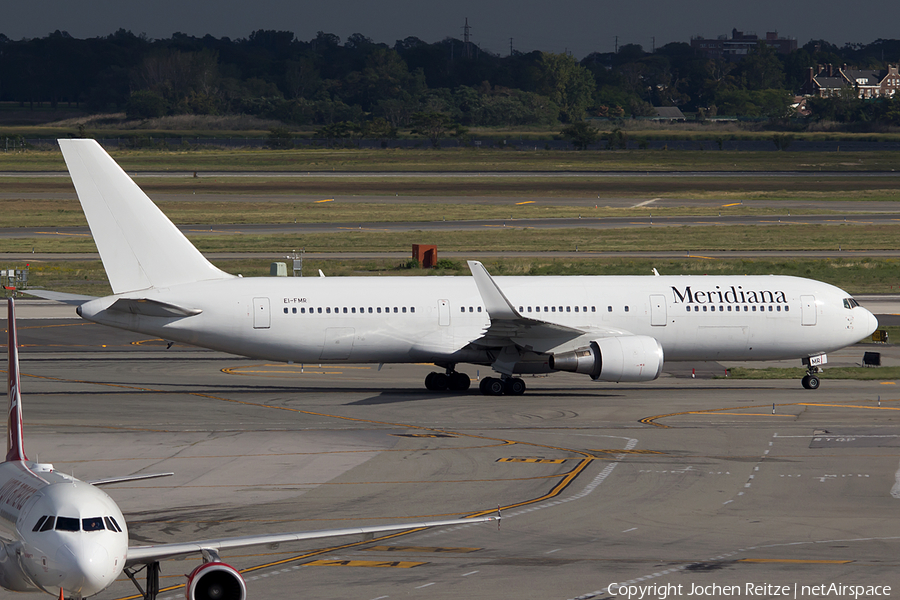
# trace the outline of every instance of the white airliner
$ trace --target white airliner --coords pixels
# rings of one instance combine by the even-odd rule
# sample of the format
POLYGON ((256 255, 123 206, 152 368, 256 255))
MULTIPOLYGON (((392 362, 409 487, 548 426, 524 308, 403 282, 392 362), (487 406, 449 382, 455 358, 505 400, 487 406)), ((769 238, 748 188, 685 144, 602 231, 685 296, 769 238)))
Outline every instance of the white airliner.
POLYGON ((515 374, 566 371, 586 374, 597 380, 620 382, 650 381, 658 377, 665 361, 769 360, 799 358, 809 369, 802 386, 815 390, 827 353, 859 341, 877 328, 877 320, 847 293, 831 285, 809 279, 781 276, 634 276, 492 277, 479 262, 469 261, 472 277, 241 278, 222 272, 208 261, 94 140, 74 139, 58 141, 115 295, 81 303, 77 314, 91 321, 244 356, 284 362, 433 363, 445 370, 426 376, 425 386, 433 390, 466 390, 470 377, 455 370, 459 362, 489 366, 501 376, 483 378, 479 389, 488 395, 524 393, 526 383, 515 374))
POLYGON ((53 465, 27 460, 24 449, 14 303, 10 298, 8 308, 8 427, 6 460, 0 464, 0 586, 13 592, 43 591, 52 595, 76 600, 94 595, 105 589, 124 572, 147 600, 154 600, 159 591, 159 561, 194 554, 202 556, 202 563, 187 576, 186 595, 187 600, 245 600, 247 591, 245 583, 238 570, 220 561, 218 552, 228 549, 350 535, 370 536, 376 533, 430 527, 476 523, 497 520, 499 516, 252 536, 147 546, 129 547, 126 521, 114 500, 96 486, 165 476, 170 474, 138 475, 83 482, 53 469, 53 465), (146 589, 142 589, 134 575, 146 568, 146 589))

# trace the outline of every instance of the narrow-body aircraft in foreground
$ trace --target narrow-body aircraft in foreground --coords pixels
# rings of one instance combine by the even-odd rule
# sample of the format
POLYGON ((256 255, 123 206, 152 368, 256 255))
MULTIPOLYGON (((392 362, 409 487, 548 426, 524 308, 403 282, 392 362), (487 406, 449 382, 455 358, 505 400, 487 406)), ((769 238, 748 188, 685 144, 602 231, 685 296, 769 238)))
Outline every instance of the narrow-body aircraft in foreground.
POLYGON ((187 600, 246 600, 246 584, 238 571, 220 560, 219 552, 229 549, 342 536, 370 536, 376 533, 492 521, 500 517, 484 517, 251 536, 145 546, 129 546, 126 520, 115 501, 97 486, 166 476, 172 473, 127 476, 91 481, 82 481, 53 469, 53 465, 29 460, 25 455, 14 302, 11 298, 8 302, 8 395, 7 454, 0 466, 0 587, 17 592, 42 591, 61 598, 79 600, 96 594, 107 588, 124 572, 135 584, 147 600, 155 600, 159 591, 159 562, 171 558, 200 555, 203 561, 187 577, 185 592, 187 600), (134 576, 146 569, 146 586, 143 590, 134 576))
POLYGON ((481 379, 480 390, 487 395, 524 393, 525 381, 515 375, 563 371, 583 373, 597 380, 619 382, 649 381, 658 377, 665 361, 777 360, 799 359, 809 368, 802 386, 815 390, 827 353, 859 341, 877 328, 877 319, 842 289, 815 280, 783 276, 628 276, 492 277, 480 262, 469 261, 472 277, 239 278, 212 265, 94 140, 59 140, 59 144, 115 294, 81 303, 77 313, 85 319, 170 340, 266 360, 302 363, 433 363, 444 370, 430 373, 424 383, 429 390, 466 390, 471 378, 455 369, 461 363, 489 366, 500 375, 481 379))

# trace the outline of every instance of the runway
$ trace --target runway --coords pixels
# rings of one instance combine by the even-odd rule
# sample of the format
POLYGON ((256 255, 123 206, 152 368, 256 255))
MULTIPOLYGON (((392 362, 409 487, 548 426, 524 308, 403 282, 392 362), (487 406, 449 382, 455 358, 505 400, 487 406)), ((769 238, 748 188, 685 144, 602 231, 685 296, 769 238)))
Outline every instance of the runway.
MULTIPOLYGON (((826 584, 900 586, 900 525, 895 517, 900 497, 900 435, 895 427, 900 401, 894 382, 824 380, 819 391, 803 390, 797 381, 743 381, 666 375, 653 383, 635 385, 597 384, 585 377, 563 374, 525 379, 530 389, 524 397, 485 398, 473 390, 463 394, 426 393, 421 383, 430 366, 271 364, 178 345, 167 351, 163 342, 74 320, 23 318, 19 325, 27 451, 80 478, 174 470, 174 478, 106 487, 127 515, 133 545, 475 514, 502 508, 503 524, 426 531, 360 543, 357 539, 231 553, 222 558, 245 571, 250 598, 302 597, 369 600, 393 598, 538 599, 609 598, 611 584, 682 586, 682 596, 693 586, 826 584)), ((179 586, 197 560, 163 563, 163 587, 179 586)), ((126 598, 135 591, 125 578, 97 599, 126 598)), ((839 352, 835 362, 855 363, 869 346, 839 352)), ((184 590, 172 588, 159 597, 182 597, 184 590)), ((892 362, 900 359, 891 347, 881 347, 892 362)))

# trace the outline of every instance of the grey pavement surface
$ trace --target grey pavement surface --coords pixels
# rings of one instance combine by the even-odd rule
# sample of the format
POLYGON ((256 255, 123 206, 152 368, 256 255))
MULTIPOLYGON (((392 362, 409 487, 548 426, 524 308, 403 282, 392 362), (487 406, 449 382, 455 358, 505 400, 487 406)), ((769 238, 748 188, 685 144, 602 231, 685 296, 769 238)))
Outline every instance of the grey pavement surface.
MULTIPOLYGON (((188 237, 231 235, 303 235, 323 233, 436 231, 464 231, 522 229, 566 229, 579 228, 599 230, 629 228, 748 225, 764 226, 783 225, 898 225, 900 216, 893 214, 877 215, 852 215, 768 215, 764 216, 732 215, 717 216, 625 217, 533 218, 485 219, 449 221, 443 220, 403 222, 366 222, 259 224, 190 224, 177 226, 188 237)), ((89 237, 89 227, 70 227, 39 226, 35 227, 0 227, 0 238, 89 237)))
MULTIPOLYGON (((578 171, 574 170, 534 171, 343 171, 160 171, 136 171, 125 169, 132 178, 194 178, 195 172, 199 177, 236 178, 445 178, 502 178, 524 179, 547 178, 605 178, 610 177, 623 178, 644 177, 659 178, 694 178, 698 177, 723 178, 745 177, 764 178, 843 177, 858 178, 885 177, 900 177, 900 171, 740 171, 578 171)), ((53 178, 68 177, 68 171, 0 171, 0 178, 53 178)))
MULTIPOLYGON (((477 526, 427 531, 359 544, 352 539, 229 552, 222 558, 246 572, 250 598, 298 597, 373 600, 377 598, 532 599, 608 598, 611 582, 682 586, 681 597, 693 586, 764 584, 809 586, 827 584, 900 586, 900 525, 895 517, 900 501, 900 430, 895 426, 900 400, 895 381, 824 381, 818 391, 803 390, 797 381, 746 381, 665 375, 650 384, 600 384, 570 373, 528 378, 526 396, 485 398, 473 390, 460 394, 425 392, 422 382, 429 365, 277 365, 178 345, 167 351, 160 341, 71 319, 34 319, 25 300, 18 305, 27 452, 81 478, 172 470, 174 478, 106 487, 126 513, 133 544, 178 541, 265 532, 314 529, 469 514, 504 507, 502 527, 477 526)), ((162 586, 179 586, 198 560, 164 562, 162 586)), ((134 588, 124 578, 97 599, 131 597, 134 588)), ((869 344, 836 353, 836 363, 856 363, 869 344)), ((893 362, 900 358, 893 346, 882 347, 893 362)), ((183 597, 178 588, 160 598, 183 597)), ((465 369, 473 378, 485 370, 465 369)))

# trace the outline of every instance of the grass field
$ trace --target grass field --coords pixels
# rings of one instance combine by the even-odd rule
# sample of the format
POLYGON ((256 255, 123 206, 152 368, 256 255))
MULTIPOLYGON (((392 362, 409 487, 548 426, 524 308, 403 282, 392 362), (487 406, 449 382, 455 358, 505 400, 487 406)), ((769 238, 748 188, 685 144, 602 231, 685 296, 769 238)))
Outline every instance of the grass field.
MULTIPOLYGON (((864 226, 849 224, 823 225, 789 224, 765 226, 681 226, 622 229, 536 229, 517 227, 511 222, 506 226, 474 231, 396 231, 348 230, 343 232, 300 235, 204 235, 187 233, 194 243, 202 252, 283 252, 287 249, 302 247, 311 252, 386 251, 408 251, 413 243, 437 244, 443 251, 471 251, 484 250, 516 252, 590 251, 595 252, 640 251, 679 251, 701 254, 705 251, 749 250, 840 250, 846 252, 896 249, 900 243, 900 228, 892 225, 876 225, 864 226)), ((52 237, 0 239, 0 252, 52 252, 69 253, 96 252, 93 241, 89 236, 60 235, 52 237)))
MULTIPOLYGON (((386 171, 412 172, 421 171, 468 172, 527 171, 579 172, 588 171, 807 171, 892 171, 900 166, 900 153, 892 151, 852 152, 782 152, 630 150, 608 151, 523 151, 466 148, 437 150, 308 149, 282 150, 114 150, 110 153, 126 171, 177 171, 181 172, 238 171, 338 172, 343 171, 381 172, 386 171)), ((19 152, 0 152, 0 171, 65 171, 64 160, 57 149, 19 152)))
MULTIPOLYGON (((820 379, 881 380, 886 381, 900 379, 900 367, 829 367, 819 374, 820 379)), ((728 369, 728 378, 739 379, 801 379, 807 371, 803 368, 767 368, 757 369, 743 368, 728 369)))
MULTIPOLYGON (((746 259, 706 260, 701 258, 665 259, 638 259, 616 258, 590 259, 509 257, 482 261, 493 275, 649 275, 655 267, 661 274, 755 275, 776 274, 806 277, 827 282, 853 293, 896 293, 900 285, 900 260, 798 260, 746 259)), ((30 261, 30 286, 99 296, 111 293, 102 264, 98 261, 30 261)), ((408 261, 392 259, 363 259, 353 260, 338 258, 321 260, 308 258, 303 262, 306 276, 315 276, 320 268, 329 276, 471 276, 464 260, 453 260, 442 263, 446 268, 425 270, 408 268, 408 261)), ((268 276, 270 260, 249 258, 237 260, 214 260, 215 265, 229 273, 247 276, 268 276)), ((25 265, 8 263, 0 259, 0 268, 21 268, 25 265)), ((899 331, 890 338, 895 341, 900 339, 899 331)))
MULTIPOLYGON (((719 200, 724 204, 757 200, 784 201, 786 211, 791 200, 814 200, 818 202, 858 200, 892 202, 900 199, 900 175, 836 176, 797 175, 788 177, 740 176, 649 177, 633 176, 511 177, 449 177, 415 175, 396 177, 269 177, 263 176, 241 177, 189 176, 179 177, 135 177, 135 181, 154 199, 165 202, 165 195, 175 194, 197 196, 198 201, 210 196, 249 197, 264 195, 288 198, 296 196, 298 203, 357 196, 386 196, 465 197, 477 204, 480 198, 507 198, 509 208, 524 211, 540 208, 516 204, 524 200, 553 200, 554 205, 567 198, 592 199, 602 209, 605 199, 633 199, 637 202, 654 198, 719 200)), ((68 194, 74 199, 74 189, 68 177, 40 177, 15 176, 2 178, 2 192, 6 198, 25 197, 39 199, 41 194, 53 195, 68 194)), ((733 212, 751 207, 729 206, 733 212)), ((336 210, 332 206, 319 211, 336 210)))
MULTIPOLYGON (((367 223, 457 221, 490 219, 583 218, 694 216, 708 217, 745 215, 760 216, 773 216, 835 213, 827 208, 817 210, 809 209, 756 207, 750 202, 723 208, 687 207, 652 207, 622 208, 573 206, 538 202, 523 205, 511 200, 507 203, 449 202, 438 205, 425 203, 393 204, 324 202, 272 202, 172 201, 164 200, 156 203, 175 224, 277 224, 304 223, 367 223)), ((62 227, 85 226, 87 222, 77 200, 0 199, 0 213, 3 227, 62 227)))

